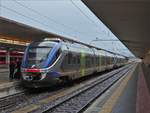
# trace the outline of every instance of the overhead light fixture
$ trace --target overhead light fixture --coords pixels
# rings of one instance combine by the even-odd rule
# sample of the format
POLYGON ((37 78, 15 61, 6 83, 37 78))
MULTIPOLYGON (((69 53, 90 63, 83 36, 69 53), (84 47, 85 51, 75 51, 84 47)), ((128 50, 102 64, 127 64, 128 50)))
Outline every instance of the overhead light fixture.
POLYGON ((19 40, 9 37, 1 36, 0 34, 0 42, 3 43, 13 44, 20 45, 27 45, 31 42, 28 41, 25 41, 19 40))

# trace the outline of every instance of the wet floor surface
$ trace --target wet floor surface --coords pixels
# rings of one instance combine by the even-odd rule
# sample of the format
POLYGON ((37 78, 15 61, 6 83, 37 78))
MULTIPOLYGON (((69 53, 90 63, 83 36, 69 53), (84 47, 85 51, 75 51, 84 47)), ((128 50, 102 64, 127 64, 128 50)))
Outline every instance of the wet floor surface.
POLYGON ((7 69, 0 69, 0 98, 10 95, 14 94, 18 92, 20 92, 20 90, 17 85, 19 83, 15 80, 10 80, 9 77, 9 71, 8 73, 7 69))
POLYGON ((3 83, 10 82, 9 77, 9 72, 4 70, 5 69, 0 69, 0 85, 3 83))

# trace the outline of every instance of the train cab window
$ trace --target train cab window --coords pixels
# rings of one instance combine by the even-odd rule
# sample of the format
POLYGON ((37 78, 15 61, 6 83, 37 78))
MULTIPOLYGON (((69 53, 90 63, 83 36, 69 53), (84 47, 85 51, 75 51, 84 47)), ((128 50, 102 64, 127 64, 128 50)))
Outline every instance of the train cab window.
MULTIPOLYGON (((33 64, 38 68, 39 68, 44 65, 41 63, 46 60, 50 52, 55 45, 59 43, 58 42, 50 41, 38 41, 40 42, 35 42, 31 43, 28 49, 28 53, 26 58, 27 62, 28 62, 27 67, 31 67, 33 64)), ((59 50, 55 57, 55 59, 51 62, 54 62, 56 60, 60 53, 59 54, 59 50)))

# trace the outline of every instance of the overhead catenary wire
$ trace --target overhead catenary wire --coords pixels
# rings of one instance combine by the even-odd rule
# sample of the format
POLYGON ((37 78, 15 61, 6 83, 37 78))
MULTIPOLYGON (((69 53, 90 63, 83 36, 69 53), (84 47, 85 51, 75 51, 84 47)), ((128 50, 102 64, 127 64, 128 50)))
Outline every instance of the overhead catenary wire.
MULTIPOLYGON (((83 15, 92 23, 98 28, 100 28, 97 24, 96 22, 95 24, 95 21, 91 19, 88 15, 84 13, 82 9, 80 7, 79 8, 77 4, 75 4, 74 0, 70 0, 71 2, 74 6, 75 7, 79 10, 82 15, 83 15)), ((110 31, 112 33, 108 28, 108 33, 107 31, 108 35, 110 35, 110 31)))
MULTIPOLYGON (((42 23, 42 22, 35 19, 31 17, 25 15, 14 10, 3 5, 0 6, 6 9, 19 15, 29 19, 38 23, 42 25, 46 26, 50 28, 52 28, 52 26, 47 25, 49 24, 42 23)), ((68 33, 64 32, 65 33, 67 33, 65 34, 70 36, 72 34, 69 35, 68 33)), ((57 29, 53 27, 56 31, 57 29)))
MULTIPOLYGON (((75 6, 73 7, 75 7, 79 10, 82 15, 86 17, 86 19, 90 21, 90 22, 94 24, 94 27, 95 25, 98 29, 97 30, 101 27, 96 24, 98 23, 95 23, 95 21, 91 19, 88 15, 84 13, 82 9, 72 0, 69 1, 75 6)), ((98 31, 98 33, 99 33, 99 32, 98 31)))
MULTIPOLYGON (((47 16, 40 13, 32 8, 29 7, 23 4, 22 4, 16 0, 13 1, 17 3, 21 5, 19 6, 21 6, 33 12, 34 12, 39 15, 42 16, 47 19, 55 23, 64 27, 68 29, 69 27, 69 30, 73 30, 74 29, 74 31, 80 32, 80 33, 82 32, 78 31, 73 28, 69 26, 66 26, 65 24, 58 22, 47 16)), ((28 16, 16 11, 16 10, 9 8, 5 6, 6 9, 14 12, 20 15, 26 17, 24 18, 28 18, 45 26, 47 26, 51 28, 53 26, 49 26, 51 25, 45 23, 33 18, 28 16)), ((79 7, 77 7, 79 6, 72 1, 74 0, 70 0, 75 7, 90 21, 95 25, 98 27, 99 27, 88 15, 84 13, 82 9, 79 7)), ((68 36, 72 35, 72 33, 66 33, 66 29, 65 31, 63 32, 67 34, 65 35, 69 35, 68 36)), ((57 28, 53 28, 56 29, 57 31, 57 28)))
POLYGON ((48 16, 45 15, 32 8, 29 7, 21 3, 16 0, 13 0, 14 2, 23 7, 35 13, 40 16, 42 16, 46 19, 60 26, 62 26, 67 29, 71 30, 75 33, 79 32, 80 33, 85 34, 85 33, 78 30, 74 28, 64 24, 60 22, 56 21, 48 16))
MULTIPOLYGON (((45 17, 43 18, 47 19, 52 22, 60 26, 64 26, 63 27, 72 31, 74 32, 70 35, 76 35, 73 33, 82 33, 79 35, 83 34, 83 35, 88 33, 86 32, 87 33, 83 32, 82 32, 74 28, 64 24, 53 19, 48 16, 45 15, 30 7, 23 4, 16 0, 14 0, 12 1, 23 7, 35 13, 40 16, 45 17)), ((81 9, 71 0, 71 2, 82 14, 96 26, 99 28, 100 28, 96 23, 83 12, 82 9, 81 9)), ((97 33, 99 34, 98 30, 97 33)), ((93 35, 92 37, 94 37, 93 35)))

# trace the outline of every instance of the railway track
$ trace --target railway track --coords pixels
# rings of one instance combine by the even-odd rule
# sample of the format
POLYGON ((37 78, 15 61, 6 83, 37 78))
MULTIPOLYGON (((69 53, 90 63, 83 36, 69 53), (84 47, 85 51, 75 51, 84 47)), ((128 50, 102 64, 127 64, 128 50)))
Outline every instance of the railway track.
POLYGON ((98 97, 102 94, 124 75, 128 72, 131 67, 123 71, 118 72, 115 76, 115 74, 105 78, 94 81, 93 83, 85 86, 80 89, 77 90, 71 93, 59 98, 54 101, 52 101, 47 104, 43 105, 39 108, 32 111, 29 113, 79 113, 85 109, 86 107, 87 106, 92 102, 98 97))
POLYGON ((13 94, 14 95, 11 95, 0 98, 0 111, 5 110, 11 108, 17 104, 18 100, 22 99, 24 95, 24 92, 26 91, 21 91, 21 92, 13 94))
POLYGON ((47 92, 46 89, 45 89, 38 91, 24 90, 18 93, 11 95, 1 98, 0 99, 0 112, 7 113, 12 112, 10 111, 15 111, 15 110, 26 106, 30 104, 36 103, 37 101, 42 100, 42 99, 47 97, 48 96, 55 95, 55 94, 60 92, 66 88, 60 87, 59 86, 54 90, 55 89, 51 89, 51 91, 48 90, 47 92))
MULTIPOLYGON (((84 95, 85 98, 85 96, 83 92, 87 92, 90 91, 91 87, 97 86, 99 88, 104 86, 102 85, 106 85, 108 82, 108 78, 109 80, 110 78, 109 85, 107 85, 107 88, 103 89, 103 92, 108 88, 116 81, 121 77, 121 72, 122 74, 123 76, 123 72, 125 73, 125 71, 124 70, 122 73, 122 70, 127 69, 132 66, 126 66, 111 72, 107 74, 104 75, 106 76, 102 76, 98 77, 91 81, 85 81, 87 82, 82 85, 78 86, 80 87, 74 88, 76 86, 71 86, 70 90, 71 89, 74 89, 67 94, 65 90, 68 89, 69 91, 69 88, 68 87, 62 88, 57 88, 57 90, 52 91, 48 91, 37 94, 32 94, 26 93, 26 91, 21 92, 17 94, 12 95, 2 98, 0 98, 0 112, 8 112, 17 111, 17 110, 25 107, 32 104, 38 104, 40 100, 46 99, 46 98, 55 96, 56 98, 52 101, 49 102, 45 104, 45 103, 40 105, 40 107, 36 109, 31 111, 32 112, 40 113, 43 112, 57 112, 55 111, 60 110, 59 106, 66 106, 65 103, 68 103, 70 106, 69 100, 73 102, 78 103, 76 102, 78 99, 82 99, 80 97, 80 95, 84 95), (61 93, 63 91, 65 92, 64 95, 60 96, 57 97, 57 94, 61 93), (110 81, 112 81, 112 77, 117 74, 118 74, 119 78, 117 76, 117 78, 115 77, 113 82, 110 81), (78 96, 80 98, 77 98, 77 94, 78 96), (89 84, 93 84, 92 86, 89 84), (107 82, 104 81, 106 81, 107 79, 107 82), (73 99, 76 98, 75 100, 73 99), (100 79, 97 79, 98 78, 100 79), (101 85, 98 85, 99 84, 101 85)), ((64 111, 62 109, 61 113, 64 111)), ((65 113, 67 112, 66 110, 65 113)), ((96 92, 95 90, 94 92, 96 92)), ((100 93, 102 93, 101 91, 100 93)), ((88 95, 87 97, 89 97, 88 95)), ((90 101, 92 101, 91 99, 90 101)), ((72 105, 74 105, 73 103, 72 105)), ((75 111, 74 109, 73 111, 75 111)), ((29 112, 28 110, 27 112, 29 112)), ((92 90, 91 91, 92 93, 92 90)))

